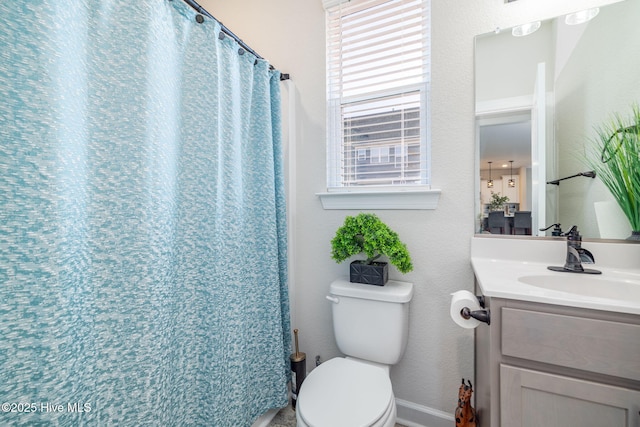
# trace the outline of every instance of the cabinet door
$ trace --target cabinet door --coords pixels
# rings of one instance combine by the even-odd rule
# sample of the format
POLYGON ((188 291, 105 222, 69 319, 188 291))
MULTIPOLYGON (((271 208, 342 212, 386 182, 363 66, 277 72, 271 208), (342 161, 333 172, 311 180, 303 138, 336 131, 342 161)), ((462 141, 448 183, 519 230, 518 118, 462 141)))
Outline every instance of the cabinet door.
POLYGON ((502 364, 500 368, 500 391, 501 425, 505 427, 632 427, 640 426, 640 392, 633 390, 557 375, 519 368, 502 364))

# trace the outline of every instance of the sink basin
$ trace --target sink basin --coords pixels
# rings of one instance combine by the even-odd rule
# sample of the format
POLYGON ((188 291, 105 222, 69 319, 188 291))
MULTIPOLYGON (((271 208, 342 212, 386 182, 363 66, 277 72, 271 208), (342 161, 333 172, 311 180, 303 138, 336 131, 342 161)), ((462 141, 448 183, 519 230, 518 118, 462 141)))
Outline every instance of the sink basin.
POLYGON ((578 273, 559 273, 562 275, 532 275, 519 277, 518 280, 522 283, 541 288, 580 295, 588 297, 603 298, 617 300, 640 300, 640 280, 634 280, 597 276, 591 276, 578 273))

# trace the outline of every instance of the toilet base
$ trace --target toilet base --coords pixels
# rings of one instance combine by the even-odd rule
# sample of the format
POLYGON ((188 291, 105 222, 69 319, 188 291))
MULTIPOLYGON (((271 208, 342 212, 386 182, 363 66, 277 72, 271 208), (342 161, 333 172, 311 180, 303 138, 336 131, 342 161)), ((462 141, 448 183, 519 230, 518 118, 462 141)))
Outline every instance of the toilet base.
MULTIPOLYGON (((396 424, 397 414, 397 410, 395 402, 395 399, 393 399, 392 403, 381 419, 372 425, 366 427, 394 427, 396 424)), ((307 424, 301 416, 299 412, 300 411, 296 411, 296 427, 339 427, 341 424, 334 424, 330 426, 319 426, 311 425, 307 424)))

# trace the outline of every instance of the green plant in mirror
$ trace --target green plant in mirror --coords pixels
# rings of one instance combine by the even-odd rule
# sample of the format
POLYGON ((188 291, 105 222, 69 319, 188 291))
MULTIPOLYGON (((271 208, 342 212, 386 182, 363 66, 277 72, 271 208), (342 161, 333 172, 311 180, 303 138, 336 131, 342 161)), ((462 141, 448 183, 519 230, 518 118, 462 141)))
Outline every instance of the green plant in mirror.
POLYGON ((640 108, 633 104, 631 117, 625 118, 616 115, 608 122, 596 128, 597 137, 592 140, 593 144, 587 152, 586 161, 596 172, 597 177, 601 180, 613 196, 630 223, 634 235, 639 239, 640 227, 640 108))
POLYGON ((397 233, 392 230, 374 214, 361 213, 356 216, 347 216, 343 224, 337 231, 331 242, 332 248, 332 258, 338 262, 342 262, 351 256, 363 253, 368 257, 365 263, 370 264, 382 255, 387 256, 390 262, 402 273, 407 273, 413 270, 411 258, 405 244, 401 242, 397 233))
POLYGON ((500 192, 493 192, 492 190, 491 195, 491 199, 489 203, 489 209, 493 211, 497 210, 501 210, 504 209, 504 205, 509 202, 509 197, 507 196, 500 196, 500 192))

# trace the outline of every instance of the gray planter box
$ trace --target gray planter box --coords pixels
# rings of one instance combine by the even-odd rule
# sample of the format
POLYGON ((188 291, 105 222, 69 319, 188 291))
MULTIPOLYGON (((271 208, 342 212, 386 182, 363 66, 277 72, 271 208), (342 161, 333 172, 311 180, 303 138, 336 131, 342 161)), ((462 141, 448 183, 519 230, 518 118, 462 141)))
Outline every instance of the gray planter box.
POLYGON ((350 282, 368 284, 382 286, 388 281, 388 264, 385 262, 374 262, 370 264, 366 264, 365 261, 357 260, 359 261, 353 261, 350 265, 350 282))

